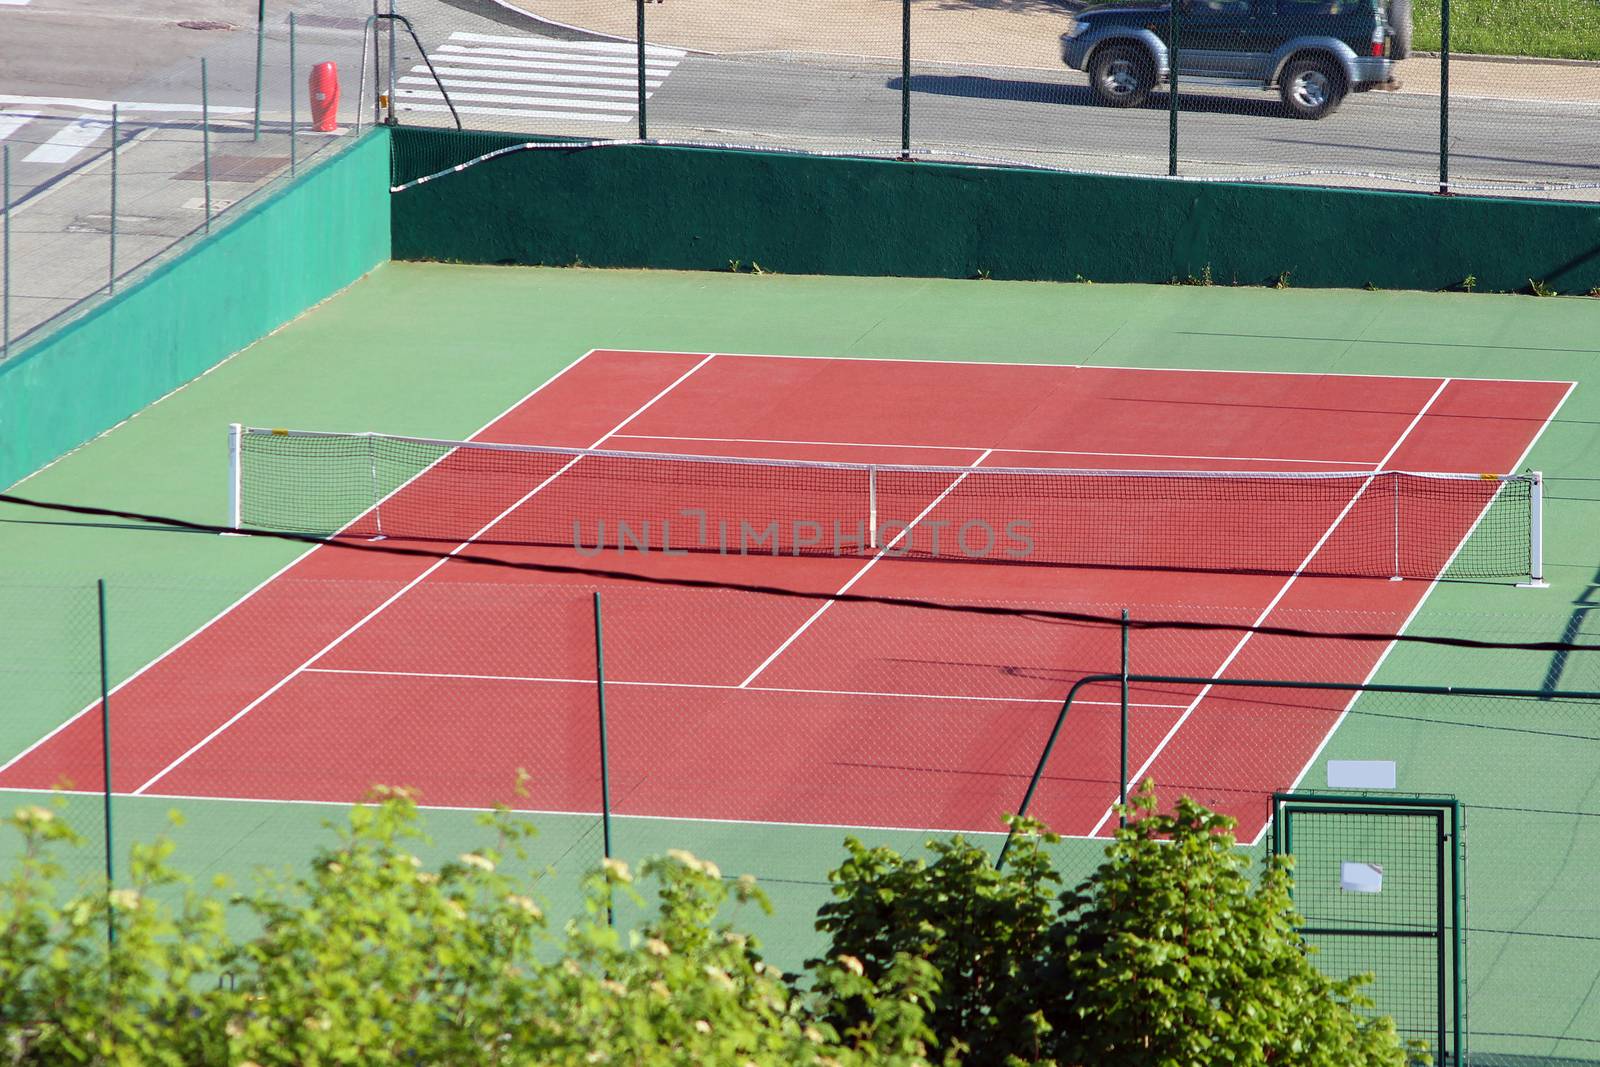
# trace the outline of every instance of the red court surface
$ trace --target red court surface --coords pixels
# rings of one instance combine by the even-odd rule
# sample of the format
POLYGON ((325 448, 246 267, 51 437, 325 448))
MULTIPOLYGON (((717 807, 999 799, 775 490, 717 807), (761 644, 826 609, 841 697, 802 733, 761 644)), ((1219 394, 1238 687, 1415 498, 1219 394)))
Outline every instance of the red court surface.
MULTIPOLYGON (((1066 690, 1081 675, 1117 669, 1117 630, 1030 617, 956 614, 893 604, 782 598, 741 591, 643 588, 639 584, 317 547, 119 688, 112 699, 114 790, 138 795, 353 802, 375 783, 413 785, 426 805, 594 812, 599 802, 591 590, 603 592, 612 806, 618 815, 993 832, 1017 805, 1066 690), (531 774, 526 797, 510 795, 518 767, 531 774)), ((477 440, 616 450, 916 464, 1186 470, 1513 472, 1572 387, 1569 383, 592 351, 476 434, 477 440)), ((789 557, 607 552, 592 558, 559 546, 471 546, 504 558, 877 597, 1086 609, 1103 614, 1303 625, 1360 610, 1368 629, 1398 631, 1432 588, 1430 581, 1311 577, 1319 554, 1337 552, 1359 510, 1353 498, 1281 525, 1305 533, 1289 573, 1036 566, 823 556, 789 557)), ((1130 771, 1239 815, 1246 838, 1261 828, 1267 793, 1298 781, 1339 720, 1349 695, 1305 690, 1254 696, 1170 687, 1133 691, 1130 771)), ((1386 645, 1217 631, 1136 635, 1135 672, 1362 682, 1379 666, 1386 645)), ((1072 713, 1033 811, 1064 835, 1103 834, 1117 790, 1116 692, 1107 688, 1072 713)), ((100 724, 96 706, 0 768, 0 788, 100 787, 100 724)), ((534 486, 492 484, 449 506, 481 518, 484 540, 540 500, 534 486)), ((1478 504, 1432 515, 1449 546, 1464 540, 1483 510, 1478 504)), ((459 490, 433 470, 398 490, 415 507, 459 490)), ((960 504, 929 488, 924 523, 960 504)), ((1212 518, 1199 513, 1175 521, 1200 538, 1212 518)))

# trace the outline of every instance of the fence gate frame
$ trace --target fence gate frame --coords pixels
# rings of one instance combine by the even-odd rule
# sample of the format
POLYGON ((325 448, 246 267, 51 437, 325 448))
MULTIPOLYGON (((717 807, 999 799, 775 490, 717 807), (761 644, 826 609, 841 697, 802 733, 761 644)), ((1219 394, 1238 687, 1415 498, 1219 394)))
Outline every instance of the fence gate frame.
POLYGON ((1465 893, 1463 878, 1462 805, 1454 796, 1386 794, 1321 791, 1277 791, 1271 796, 1269 849, 1272 856, 1294 855, 1294 818, 1322 815, 1363 815, 1378 818, 1413 818, 1431 822, 1434 835, 1434 922, 1432 930, 1359 928, 1308 924, 1300 928, 1302 935, 1366 936, 1384 938, 1424 938, 1434 941, 1437 1008, 1432 1061, 1437 1065, 1466 1063, 1464 1026, 1465 982, 1463 951, 1462 901, 1465 893))

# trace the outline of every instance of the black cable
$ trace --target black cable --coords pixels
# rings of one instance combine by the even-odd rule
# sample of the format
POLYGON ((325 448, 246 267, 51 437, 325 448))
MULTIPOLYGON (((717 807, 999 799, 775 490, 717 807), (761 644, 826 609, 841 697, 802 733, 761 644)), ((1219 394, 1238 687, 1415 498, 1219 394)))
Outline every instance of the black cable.
MULTIPOLYGON (((713 589, 806 600, 907 607, 962 614, 1040 619, 1072 624, 1122 627, 1121 615, 985 604, 955 603, 864 594, 809 591, 756 583, 660 576, 576 565, 509 560, 481 554, 402 546, 389 541, 348 540, 289 531, 233 528, 172 517, 97 506, 44 501, 0 492, 0 503, 83 517, 106 518, 195 533, 232 534, 354 551, 458 562, 516 571, 589 577, 602 581, 697 589, 713 589)), ((1393 642, 1470 649, 1551 652, 1600 651, 1600 644, 1563 641, 1535 641, 1515 642, 1382 632, 1314 630, 1283 626, 1191 620, 1129 619, 1129 629, 1248 633, 1295 638, 1382 643, 1393 642)))

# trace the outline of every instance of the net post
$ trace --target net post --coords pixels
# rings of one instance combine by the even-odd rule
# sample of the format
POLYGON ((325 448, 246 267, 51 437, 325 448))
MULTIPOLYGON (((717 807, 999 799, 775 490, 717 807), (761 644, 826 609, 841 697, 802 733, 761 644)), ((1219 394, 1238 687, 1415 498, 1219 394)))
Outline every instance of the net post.
POLYGON ((231 423, 228 428, 229 507, 227 527, 230 531, 238 532, 242 525, 242 423, 231 423))
POLYGON ((1389 581, 1401 581, 1400 548, 1401 527, 1400 520, 1400 475, 1395 472, 1389 472, 1393 487, 1392 497, 1393 509, 1393 570, 1389 581))
POLYGON ((868 467, 868 535, 869 547, 874 550, 878 549, 877 538, 877 468, 875 464, 868 467))
MULTIPOLYGON (((608 747, 607 735, 601 594, 597 589, 593 594, 593 608, 595 647, 600 778, 601 782, 601 806, 603 859, 609 860, 612 855, 609 788, 608 747)), ((607 926, 614 926, 613 910, 608 895, 607 910, 607 926)))
POLYGON ((109 676, 107 642, 106 582, 101 577, 97 582, 97 609, 101 721, 101 738, 103 773, 103 814, 105 837, 105 875, 108 898, 107 911, 107 929, 108 947, 114 947, 116 940, 115 913, 109 902, 109 895, 114 887, 114 855, 112 809, 112 773, 109 710, 109 676))
POLYGON ((366 437, 368 445, 369 483, 372 500, 372 510, 376 531, 374 535, 370 540, 376 541, 385 540, 381 519, 381 511, 382 497, 380 493, 376 464, 376 436, 369 433, 366 437))
POLYGON ((1542 471, 1531 471, 1528 476, 1531 480, 1529 500, 1529 570, 1530 574, 1529 581, 1518 584, 1518 588, 1549 588, 1543 573, 1543 531, 1544 495, 1542 471))

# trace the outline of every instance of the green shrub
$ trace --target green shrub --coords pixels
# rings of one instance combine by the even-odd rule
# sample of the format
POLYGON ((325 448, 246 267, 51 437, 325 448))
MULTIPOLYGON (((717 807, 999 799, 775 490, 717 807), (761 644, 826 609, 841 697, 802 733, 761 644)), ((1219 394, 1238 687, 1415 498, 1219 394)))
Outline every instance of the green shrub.
POLYGON ((1360 992, 1368 976, 1333 982, 1316 969, 1296 928, 1301 924, 1290 897, 1290 860, 1270 857, 1255 883, 1247 875, 1248 860, 1234 846, 1233 821, 1182 797, 1171 814, 1158 814, 1153 787, 1148 784, 1131 800, 1129 825, 1119 829, 1103 863, 1086 881, 1062 897, 1062 915, 1037 986, 1058 1038, 1054 1051, 1061 1062, 1139 1065, 1188 1063, 1293 1064, 1309 1067, 1403 1067, 1408 1058, 1390 1019, 1360 1014, 1372 1005, 1360 992))
POLYGON ((656 884, 656 911, 643 929, 622 935, 606 920, 619 895, 644 903, 627 865, 611 860, 587 879, 587 916, 552 934, 527 887, 503 871, 532 829, 502 811, 484 818, 495 843, 430 870, 417 857, 417 808, 407 793, 392 790, 351 812, 334 845, 318 853, 307 872, 268 879, 235 902, 258 920, 259 933, 236 943, 226 939, 221 905, 183 891, 166 843, 135 849, 130 887, 65 895, 58 853, 78 840, 49 807, 25 807, 5 821, 23 837, 22 858, 0 887, 0 1033, 12 1064, 306 1065, 338 1063, 521 1064, 736 1064, 925 1067, 925 1009, 937 978, 926 963, 902 957, 874 982, 856 959, 833 960, 815 967, 806 989, 762 960, 757 942, 721 917, 729 901, 766 905, 753 879, 726 882, 714 865, 681 851, 644 864, 639 876, 656 884), (865 1006, 863 1017, 841 1033, 825 1020, 842 1001, 865 1006), (107 916, 116 920, 116 942, 108 945, 107 916))

